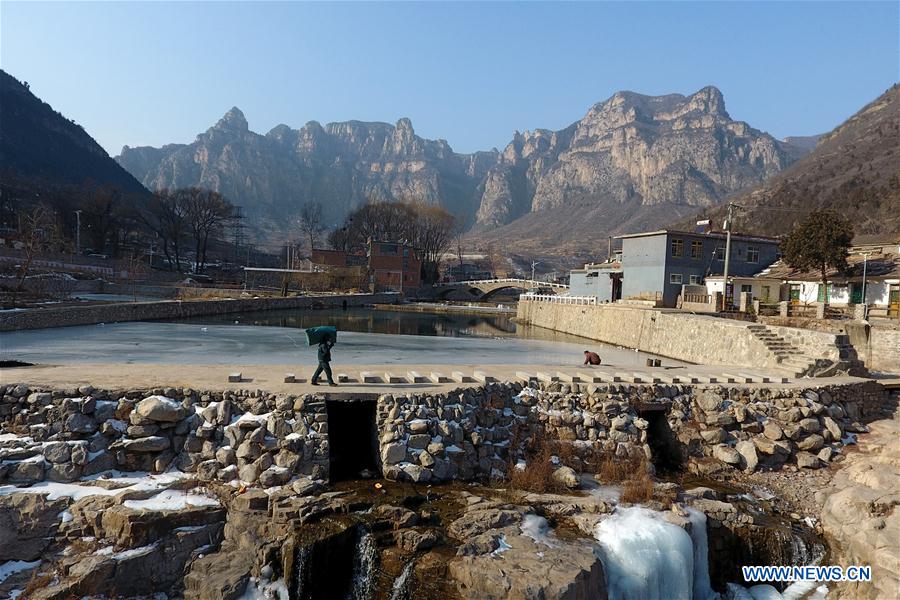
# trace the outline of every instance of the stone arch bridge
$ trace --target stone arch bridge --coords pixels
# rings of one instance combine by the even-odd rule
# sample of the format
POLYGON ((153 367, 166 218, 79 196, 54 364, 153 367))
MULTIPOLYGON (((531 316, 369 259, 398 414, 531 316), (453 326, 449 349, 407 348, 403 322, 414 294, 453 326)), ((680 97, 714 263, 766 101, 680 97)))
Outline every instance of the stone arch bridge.
POLYGON ((434 288, 437 298, 442 299, 446 298, 449 294, 463 290, 469 291, 472 300, 487 301, 500 292, 510 290, 518 290, 522 293, 533 292, 549 295, 556 295, 566 293, 569 289, 569 285, 519 278, 500 278, 496 279, 475 280, 436 284, 434 288))

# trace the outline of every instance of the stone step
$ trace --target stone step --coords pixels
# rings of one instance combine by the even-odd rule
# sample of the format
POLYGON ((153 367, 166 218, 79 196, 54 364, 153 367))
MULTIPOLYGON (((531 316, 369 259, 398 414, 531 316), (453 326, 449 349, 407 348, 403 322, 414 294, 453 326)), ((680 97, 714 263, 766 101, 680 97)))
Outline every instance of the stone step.
POLYGON ((358 380, 345 373, 337 373, 337 383, 358 383, 358 380))
POLYGON ((553 383, 559 381, 559 377, 558 375, 540 371, 536 374, 538 379, 547 383, 553 383))
POLYGON ((408 371, 406 375, 406 380, 410 383, 416 384, 417 383, 427 383, 428 379, 424 376, 415 371, 408 371))
POLYGON ((285 375, 284 379, 284 383, 305 383, 306 379, 301 377, 299 378, 294 374, 290 373, 285 375))
POLYGON ((441 383, 448 383, 452 382, 452 379, 439 372, 430 372, 429 379, 434 383, 440 384, 441 383))
POLYGON ((561 372, 561 371, 556 373, 559 380, 568 383, 578 383, 583 382, 579 375, 573 375, 569 373, 561 372))
POLYGON ((383 383, 381 377, 371 372, 365 371, 360 373, 360 381, 363 383, 383 383))
POLYGON ((537 375, 538 374, 524 371, 516 371, 515 375, 517 379, 524 380, 522 381, 528 382, 537 381, 537 375))
POLYGON ((477 382, 482 383, 487 383, 496 382, 497 379, 483 371, 479 370, 475 370, 473 373, 473 377, 477 382))
POLYGON ((228 376, 228 382, 231 383, 238 383, 242 381, 242 373, 240 372, 233 372, 235 373, 230 373, 228 376))
POLYGON ((475 381, 471 376, 466 375, 460 371, 453 371, 451 374, 451 378, 454 382, 459 383, 471 383, 475 381))
POLYGON ((576 374, 580 380, 589 383, 600 383, 604 382, 603 373, 601 372, 587 372, 581 371, 576 374))

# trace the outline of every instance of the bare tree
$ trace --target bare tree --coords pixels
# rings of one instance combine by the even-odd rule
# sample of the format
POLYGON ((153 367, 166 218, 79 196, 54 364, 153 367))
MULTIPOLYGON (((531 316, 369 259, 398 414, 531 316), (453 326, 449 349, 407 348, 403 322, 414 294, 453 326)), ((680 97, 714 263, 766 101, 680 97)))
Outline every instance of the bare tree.
POLYGON ((423 280, 432 284, 438 280, 440 260, 450 247, 456 230, 456 220, 449 212, 438 206, 420 203, 410 206, 416 216, 413 226, 413 235, 411 241, 421 255, 423 280))
POLYGON ((309 244, 309 255, 311 255, 313 250, 320 240, 325 228, 323 220, 323 213, 321 204, 317 202, 307 201, 301 207, 299 221, 301 231, 305 239, 309 244))
POLYGON ((35 255, 46 244, 55 236, 55 214, 49 206, 40 203, 22 216, 20 233, 24 246, 25 257, 19 268, 16 293, 21 292, 35 255))
POLYGON ((206 254, 210 237, 216 235, 222 227, 233 216, 233 206, 219 193, 211 190, 193 187, 175 191, 183 205, 188 228, 191 233, 195 243, 195 253, 194 272, 199 273, 204 269, 207 258, 206 254))
POLYGON ((181 272, 181 244, 187 235, 188 227, 186 216, 186 205, 182 200, 182 195, 169 190, 158 190, 148 203, 146 210, 142 211, 140 217, 142 222, 150 229, 157 234, 161 246, 161 250, 172 270, 181 272))

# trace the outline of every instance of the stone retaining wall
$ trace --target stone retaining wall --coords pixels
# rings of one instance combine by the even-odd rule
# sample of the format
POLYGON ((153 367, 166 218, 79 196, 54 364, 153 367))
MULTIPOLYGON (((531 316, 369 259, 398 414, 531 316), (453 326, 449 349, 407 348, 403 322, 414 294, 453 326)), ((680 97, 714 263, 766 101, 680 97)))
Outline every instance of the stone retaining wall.
MULTIPOLYGON (((667 435, 649 426, 647 410, 664 411, 671 435, 679 440, 682 458, 717 459, 719 465, 749 470, 792 464, 817 469, 839 454, 848 433, 865 431, 865 421, 880 408, 887 395, 879 384, 867 382, 805 389, 744 389, 739 387, 670 385, 606 385, 493 383, 443 394, 375 395, 378 457, 384 477, 418 482, 503 479, 511 466, 529 455, 523 450, 542 440, 570 443, 573 467, 590 471, 598 456, 653 459, 654 436, 667 435)), ((44 480, 69 481, 108 470, 161 471, 171 467, 197 474, 202 480, 237 481, 268 488, 295 480, 301 485, 329 478, 329 425, 326 396, 273 395, 257 391, 200 392, 188 389, 105 391, 86 386, 75 390, 33 390, 24 385, 0 386, 0 482, 26 484, 44 480)))
POLYGON ((248 298, 211 300, 122 303, 100 305, 34 309, 0 314, 0 331, 10 331, 118 322, 169 319, 265 310, 319 308, 366 305, 377 303, 390 303, 397 299, 397 294, 349 294, 341 295, 305 296, 278 298, 248 298))
MULTIPOLYGON (((615 305, 570 305, 559 303, 529 301, 524 298, 518 304, 517 321, 614 344, 693 363, 745 365, 749 367, 772 368, 779 366, 774 355, 748 328, 749 323, 714 317, 615 305)), ((838 338, 835 334, 802 329, 772 327, 810 358, 836 361, 842 358, 837 344, 838 338)))
POLYGON ((894 373, 900 373, 900 329, 876 325, 871 326, 863 322, 855 322, 845 326, 850 342, 856 350, 861 360, 863 360, 867 368, 876 371, 894 373))

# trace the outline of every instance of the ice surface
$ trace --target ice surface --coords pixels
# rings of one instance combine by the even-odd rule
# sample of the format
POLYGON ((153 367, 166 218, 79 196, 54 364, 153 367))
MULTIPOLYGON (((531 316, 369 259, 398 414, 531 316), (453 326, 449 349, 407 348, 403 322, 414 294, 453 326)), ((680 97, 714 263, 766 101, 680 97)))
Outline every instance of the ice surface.
POLYGON ((289 600, 289 592, 282 578, 271 582, 266 579, 251 577, 248 582, 244 593, 236 600, 289 600))
POLYGON ((507 543, 505 535, 500 535, 498 539, 498 548, 491 553, 492 556, 498 556, 512 547, 507 543))
POLYGON ((615 513, 595 527, 595 536, 602 549, 602 559, 608 579, 607 588, 610 600, 644 600, 648 598, 666 598, 672 600, 692 600, 694 587, 694 550, 691 536, 681 528, 663 519, 660 514, 642 507, 618 508, 615 513))

